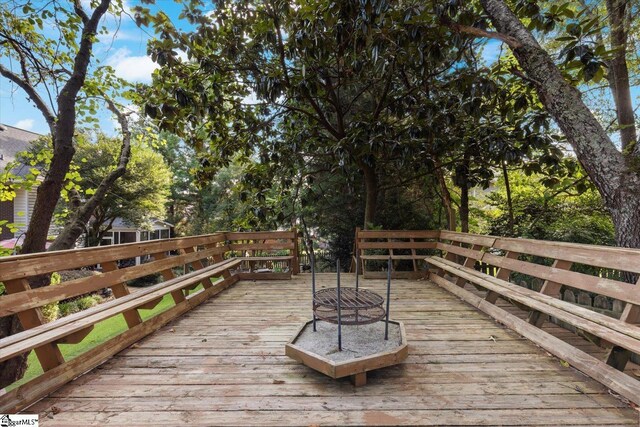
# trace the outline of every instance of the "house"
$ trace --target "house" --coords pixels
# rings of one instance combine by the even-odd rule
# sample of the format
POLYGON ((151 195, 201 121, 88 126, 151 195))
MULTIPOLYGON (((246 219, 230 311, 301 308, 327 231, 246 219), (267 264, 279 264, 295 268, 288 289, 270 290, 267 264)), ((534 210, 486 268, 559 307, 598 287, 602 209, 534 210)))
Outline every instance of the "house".
MULTIPOLYGON (((18 230, 14 234, 6 227, 0 227, 0 247, 11 249, 20 245, 29 223, 35 202, 37 191, 37 185, 28 190, 17 189, 14 200, 0 202, 0 221, 4 220, 17 226, 18 230)), ((167 238, 171 237, 172 224, 157 219, 151 220, 151 227, 142 227, 126 223, 122 218, 116 218, 110 231, 103 237, 101 245, 128 243, 167 238)), ((10 126, 0 124, 0 179, 7 180, 3 172, 8 165, 16 161, 17 154, 28 150, 31 143, 42 136, 42 135, 10 126)), ((25 177, 30 171, 30 165, 20 164, 10 171, 15 175, 25 177)), ((50 229, 50 234, 55 234, 55 229, 50 229)))
MULTIPOLYGON (((3 226, 0 231, 0 241, 15 238, 20 238, 25 232, 30 219, 35 201, 37 187, 34 187, 29 190, 21 189, 16 190, 16 195, 14 199, 10 201, 0 201, 0 221, 4 220, 17 225, 18 230, 15 234, 3 226)), ((0 171, 3 183, 7 179, 4 173, 6 166, 11 163, 15 162, 17 154, 27 150, 32 142, 42 136, 42 135, 11 126, 0 124, 0 171)), ((30 166, 21 164, 11 170, 12 174, 23 177, 30 172, 30 166)))
MULTIPOLYGON (((174 225, 162 220, 154 219, 150 220, 150 226, 144 227, 130 224, 121 218, 116 218, 111 226, 111 229, 102 238, 99 246, 139 242, 152 240, 165 239, 172 237, 172 229, 174 225)), ((135 264, 138 265, 146 260, 138 256, 135 260, 135 264)))
POLYGON ((165 221, 154 219, 150 221, 150 227, 140 227, 134 224, 130 224, 121 218, 116 218, 111 226, 111 230, 104 235, 100 244, 101 246, 113 244, 119 244, 170 238, 173 225, 165 221))

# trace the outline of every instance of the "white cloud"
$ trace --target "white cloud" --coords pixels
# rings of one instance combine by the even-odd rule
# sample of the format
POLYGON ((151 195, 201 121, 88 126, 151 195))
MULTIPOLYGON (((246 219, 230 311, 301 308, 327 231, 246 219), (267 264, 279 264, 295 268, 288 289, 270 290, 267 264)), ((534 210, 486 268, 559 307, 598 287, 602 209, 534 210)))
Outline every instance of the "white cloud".
POLYGON ((25 130, 32 130, 35 123, 34 119, 24 119, 17 121, 14 126, 14 127, 25 130))
POLYGON ((112 29, 105 33, 98 34, 97 38, 99 43, 108 47, 113 45, 117 41, 144 41, 143 35, 139 35, 132 32, 119 29, 112 29))
POLYGON ((120 48, 107 60, 107 64, 113 67, 117 76, 132 82, 140 82, 147 83, 151 81, 152 72, 159 67, 149 56, 131 56, 131 51, 126 48, 120 48))
MULTIPOLYGON (((140 112, 140 108, 133 104, 129 104, 121 107, 120 111, 128 116, 128 121, 130 124, 139 122, 141 117, 140 112)), ((113 128, 119 131, 121 127, 117 117, 115 115, 111 115, 111 124, 113 128)))

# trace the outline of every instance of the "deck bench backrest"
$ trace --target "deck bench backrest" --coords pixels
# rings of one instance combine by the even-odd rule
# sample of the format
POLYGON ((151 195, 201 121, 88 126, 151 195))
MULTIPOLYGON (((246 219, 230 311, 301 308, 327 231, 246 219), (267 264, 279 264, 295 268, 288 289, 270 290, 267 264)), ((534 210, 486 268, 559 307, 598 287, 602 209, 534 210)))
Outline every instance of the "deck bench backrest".
POLYGON ((438 230, 363 230, 356 228, 354 256, 350 271, 355 272, 355 263, 358 257, 361 263, 361 272, 367 277, 383 277, 385 273, 371 271, 372 266, 380 268, 386 268, 389 256, 391 257, 394 277, 414 277, 424 275, 420 270, 424 257, 436 248, 436 240, 439 234, 438 230), (411 263, 411 272, 394 271, 400 261, 405 261, 411 263))
POLYGON ((248 268, 248 272, 244 271, 239 272, 241 279, 290 278, 291 274, 298 274, 300 269, 299 262, 298 232, 294 229, 287 231, 259 232, 226 232, 226 242, 230 250, 228 256, 238 257, 244 260, 243 267, 248 268), (267 273, 258 273, 257 277, 255 271, 261 268, 265 268, 272 271, 267 273))
MULTIPOLYGON (((574 289, 604 296, 635 305, 640 305, 640 286, 620 280, 616 280, 605 276, 631 277, 640 273, 640 250, 602 246, 546 241, 485 236, 442 231, 437 248, 445 252, 447 259, 454 260, 461 258, 496 267, 500 278, 508 280, 511 273, 518 273, 545 281, 544 292, 549 295, 557 295, 562 285, 574 289), (584 273, 584 267, 592 267, 593 274, 584 273), (550 265, 534 262, 534 258, 539 261, 546 260, 550 265), (616 270, 618 274, 612 275, 610 270, 616 270), (560 286, 549 286, 550 282, 560 286)), ((467 266, 474 267, 470 261, 467 266)))
MULTIPOLYGON (((216 259, 222 260, 223 254, 229 249, 223 245, 225 238, 223 233, 202 236, 141 242, 120 245, 49 252, 0 258, 0 281, 4 284, 7 294, 0 297, 0 317, 16 314, 25 330, 37 327, 45 323, 40 307, 110 287, 116 299, 129 295, 129 290, 125 282, 161 272, 165 281, 174 278, 173 268, 189 264, 193 269, 199 269, 216 259), (50 273, 87 268, 93 269, 98 263, 103 267, 98 274, 62 282, 56 285, 31 288, 29 280, 39 276, 46 282, 50 273), (151 262, 119 268, 118 261, 149 255, 151 262), (178 255, 167 256, 168 251, 178 255)), ((50 343, 34 350, 45 371, 64 363, 64 359, 56 343, 50 343)), ((143 322, 137 309, 128 311, 122 313, 129 329, 143 322)), ((93 330, 92 326, 66 337, 64 343, 79 343, 93 330)), ((185 300, 184 292, 180 290, 171 293, 176 304, 185 300)), ((149 309, 155 307, 162 299, 161 297, 138 308, 149 309)), ((203 283, 206 287, 212 284, 203 283)))
POLYGON ((437 246, 442 258, 431 256, 427 260, 434 269, 429 276, 433 282, 473 305, 570 364, 634 402, 640 403, 640 381, 624 372, 629 360, 640 355, 640 249, 636 249, 477 235, 442 230, 437 246), (543 328, 547 319, 584 337, 590 342, 606 349, 604 361, 583 351, 571 341, 564 341, 543 328), (524 320, 495 304, 500 297, 527 312, 524 320), (464 288, 468 282, 483 292, 479 294, 464 288), (445 273, 453 277, 453 283, 445 278, 445 273), (535 278, 528 283, 521 283, 525 278, 535 278), (617 310, 608 310, 609 306, 617 306, 617 310))
MULTIPOLYGON (((490 265, 497 269, 496 278, 508 281, 515 274, 539 279, 542 283, 539 289, 532 289, 546 296, 563 299, 563 293, 567 291, 578 292, 589 297, 596 295, 621 302, 624 307, 619 314, 605 309, 606 314, 628 324, 640 324, 640 249, 623 248, 571 243, 485 236, 442 231, 437 247, 445 254, 444 258, 458 263, 468 268, 490 265)), ((609 344, 604 337, 600 337, 600 345, 608 349, 607 364, 623 370, 631 354, 628 351, 609 344)), ((528 316, 529 323, 540 327, 548 317, 533 309, 528 316)), ((489 291, 485 299, 494 304, 499 295, 494 292, 489 291)), ((567 302, 576 305, 574 311, 582 310, 579 297, 577 302, 571 301, 567 302)), ((461 287, 467 281, 459 276, 455 283, 461 287)), ((589 305, 588 309, 597 311, 589 305)))

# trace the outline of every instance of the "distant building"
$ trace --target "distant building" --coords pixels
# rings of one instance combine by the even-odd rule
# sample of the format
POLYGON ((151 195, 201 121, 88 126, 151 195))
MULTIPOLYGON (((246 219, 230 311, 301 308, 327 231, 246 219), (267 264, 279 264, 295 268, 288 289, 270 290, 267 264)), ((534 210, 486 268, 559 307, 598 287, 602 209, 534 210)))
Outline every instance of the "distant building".
POLYGON ((173 225, 165 221, 155 219, 151 220, 151 224, 150 228, 136 226, 127 222, 120 218, 116 218, 111 227, 110 231, 104 235, 100 244, 101 246, 113 244, 119 244, 170 238, 173 225))
MULTIPOLYGON (((5 227, 0 227, 0 246, 11 249, 21 244, 32 214, 37 192, 37 185, 29 190, 16 190, 16 196, 13 200, 0 202, 0 221, 4 220, 17 226, 18 231, 14 234, 5 227)), ((150 228, 141 227, 127 223, 118 217, 114 222, 111 229, 102 240, 101 245, 119 244, 167 238, 171 237, 173 225, 161 220, 152 219, 150 228)), ((31 143, 43 135, 10 126, 0 124, 0 179, 7 179, 2 174, 9 163, 15 162, 18 153, 27 151, 31 143)), ((13 175, 24 176, 30 172, 30 165, 20 164, 12 169, 13 175)), ((51 228, 50 234, 55 233, 55 229, 51 228)))
MULTIPOLYGON (((4 227, 0 230, 0 241, 19 237, 24 234, 31 217, 36 196, 37 187, 34 187, 30 190, 16 190, 16 196, 12 201, 0 201, 0 220, 4 220, 17 225, 19 230, 14 234, 4 227)), ((16 155, 20 152, 26 151, 32 142, 43 135, 10 126, 0 124, 0 173, 4 172, 5 168, 8 164, 16 161, 16 155)), ((20 164, 12 170, 13 174, 19 176, 24 176, 29 172, 30 168, 28 165, 20 164)), ((4 176, 0 179, 6 179, 4 176)))
MULTIPOLYGON (((150 221, 150 227, 141 227, 128 223, 120 218, 116 218, 113 223, 110 230, 103 237, 100 243, 100 246, 138 242, 152 240, 166 239, 172 237, 172 228, 175 226, 165 221, 154 219, 150 221)), ((134 262, 137 265, 145 261, 145 257, 137 257, 134 262)))

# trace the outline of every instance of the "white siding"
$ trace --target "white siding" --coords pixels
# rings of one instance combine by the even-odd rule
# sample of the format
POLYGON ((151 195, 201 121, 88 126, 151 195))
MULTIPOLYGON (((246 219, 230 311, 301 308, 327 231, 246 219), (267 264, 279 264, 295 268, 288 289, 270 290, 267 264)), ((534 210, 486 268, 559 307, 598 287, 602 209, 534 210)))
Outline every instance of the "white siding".
POLYGON ((17 237, 25 232, 32 216, 34 206, 37 193, 37 187, 35 187, 30 190, 17 190, 16 196, 14 200, 14 221, 19 230, 15 235, 17 237))
POLYGON ((17 190, 15 199, 14 200, 14 222, 18 228, 18 230, 15 234, 16 238, 17 237, 25 232, 29 221, 30 216, 29 195, 26 190, 17 190))

